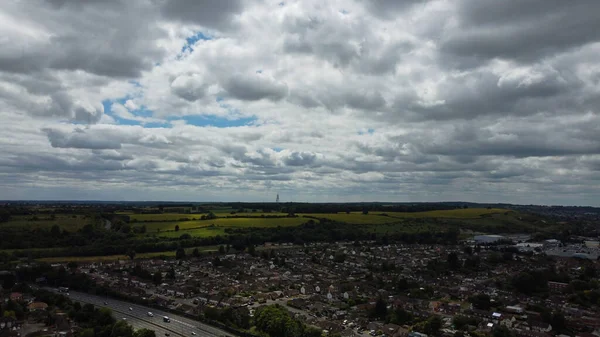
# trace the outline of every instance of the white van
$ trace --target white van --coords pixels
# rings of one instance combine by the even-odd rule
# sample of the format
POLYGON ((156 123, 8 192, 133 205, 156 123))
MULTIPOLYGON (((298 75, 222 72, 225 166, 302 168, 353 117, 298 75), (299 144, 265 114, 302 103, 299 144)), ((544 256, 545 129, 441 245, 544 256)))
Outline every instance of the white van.
POLYGON ((154 314, 152 312, 148 312, 147 315, 150 317, 154 317, 154 314))

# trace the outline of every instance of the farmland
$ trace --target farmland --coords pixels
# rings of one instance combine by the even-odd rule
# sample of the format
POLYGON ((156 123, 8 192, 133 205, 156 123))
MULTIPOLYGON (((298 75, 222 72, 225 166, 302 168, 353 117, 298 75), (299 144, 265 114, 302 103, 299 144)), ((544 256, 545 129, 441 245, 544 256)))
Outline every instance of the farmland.
POLYGON ((178 221, 168 222, 153 222, 145 223, 148 233, 152 233, 156 231, 162 231, 175 230, 175 226, 179 226, 180 231, 181 230, 210 227, 226 228, 231 227, 253 227, 260 228, 284 226, 296 226, 306 222, 308 219, 299 217, 295 218, 220 218, 209 220, 178 221))
POLYGON ((38 208, 20 209, 0 223, 3 239, 0 243, 0 259, 2 254, 19 258, 76 257, 107 255, 124 255, 128 249, 134 249, 139 254, 159 254, 173 251, 180 247, 185 248, 229 244, 243 247, 251 242, 258 245, 265 242, 303 242, 377 239, 390 235, 395 239, 413 242, 444 240, 450 238, 448 232, 459 233, 463 239, 470 233, 510 233, 521 232, 534 233, 557 228, 556 224, 544 222, 538 217, 502 208, 482 207, 467 207, 425 205, 407 206, 381 206, 366 209, 359 205, 324 205, 312 204, 282 205, 234 204, 230 207, 211 205, 176 207, 166 207, 161 205, 132 207, 100 206, 91 209, 82 207, 64 210, 48 208, 38 208))
POLYGON ((30 229, 49 229, 55 225, 59 225, 61 229, 69 231, 75 231, 81 228, 87 224, 91 224, 94 220, 90 217, 85 215, 75 215, 59 214, 54 216, 42 215, 37 216, 35 215, 27 216, 21 215, 12 217, 10 221, 4 222, 0 222, 0 230, 16 230, 25 228, 30 229))

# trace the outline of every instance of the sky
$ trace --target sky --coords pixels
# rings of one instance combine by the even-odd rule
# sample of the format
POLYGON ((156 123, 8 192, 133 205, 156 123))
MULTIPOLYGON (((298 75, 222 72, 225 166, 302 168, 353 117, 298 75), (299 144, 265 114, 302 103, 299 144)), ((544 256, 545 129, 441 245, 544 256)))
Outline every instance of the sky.
POLYGON ((431 201, 503 202, 529 204, 600 205, 600 0, 327 0, 278 1, 262 0, 39 0, 33 1, 3 0, 0 13, 0 199, 218 201, 274 201, 278 193, 282 202, 431 201))

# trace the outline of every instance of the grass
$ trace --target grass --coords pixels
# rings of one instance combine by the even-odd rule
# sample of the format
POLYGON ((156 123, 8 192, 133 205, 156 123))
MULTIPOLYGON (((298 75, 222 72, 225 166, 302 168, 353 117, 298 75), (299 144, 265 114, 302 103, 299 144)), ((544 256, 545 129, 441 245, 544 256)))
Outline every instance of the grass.
POLYGON ((156 235, 160 237, 170 238, 174 238, 179 237, 184 234, 188 234, 194 237, 211 237, 219 235, 225 236, 225 227, 204 227, 202 228, 198 228, 186 229, 177 231, 169 230, 171 231, 151 232, 147 233, 147 235, 156 235))
POLYGON ((34 216, 14 216, 7 222, 0 223, 0 230, 36 229, 48 229, 57 224, 61 230, 66 230, 70 232, 73 232, 78 230, 87 224, 92 223, 93 219, 82 215, 58 214, 53 219, 48 215, 39 215, 35 216, 39 220, 34 220, 34 216))
POLYGON ((439 210, 434 211, 418 212, 411 213, 409 212, 389 212, 387 213, 389 216, 401 218, 455 218, 459 219, 472 218, 480 218, 487 215, 503 213, 512 211, 504 209, 499 209, 495 208, 491 209, 481 208, 471 208, 467 209, 439 210))
POLYGON ((129 214, 130 220, 133 221, 177 221, 181 219, 200 219, 203 214, 175 213, 163 213, 161 214, 129 214))
POLYGON ((510 211, 503 209, 495 209, 473 208, 471 209, 440 210, 421 212, 369 212, 369 214, 362 214, 362 212, 358 212, 331 214, 304 214, 308 216, 320 218, 325 218, 336 221, 343 222, 350 224, 385 224, 396 223, 403 219, 479 219, 496 214, 502 214, 510 211))
POLYGON ((381 224, 398 222, 397 218, 388 217, 380 215, 374 214, 351 213, 347 214, 346 213, 330 214, 321 213, 317 214, 302 214, 309 217, 322 218, 330 219, 330 220, 352 224, 381 224))
MULTIPOLYGON (((83 263, 98 262, 104 262, 122 260, 127 260, 130 258, 126 255, 117 254, 119 255, 95 256, 75 256, 55 257, 41 258, 36 261, 51 263, 58 263, 79 262, 83 263)), ((161 252, 140 253, 136 254, 135 259, 145 259, 161 257, 174 257, 176 252, 174 251, 165 251, 161 252)), ((201 247, 194 247, 185 249, 187 255, 191 255, 194 249, 197 248, 201 252, 205 252, 218 251, 219 246, 203 246, 201 247)))
POLYGON ((147 233, 152 234, 156 232, 160 229, 162 231, 174 230, 176 225, 182 230, 208 227, 212 225, 217 228, 236 228, 245 227, 268 228, 282 226, 296 226, 308 221, 308 219, 300 217, 295 218, 219 218, 211 220, 180 221, 168 222, 163 222, 145 223, 147 231, 147 233))

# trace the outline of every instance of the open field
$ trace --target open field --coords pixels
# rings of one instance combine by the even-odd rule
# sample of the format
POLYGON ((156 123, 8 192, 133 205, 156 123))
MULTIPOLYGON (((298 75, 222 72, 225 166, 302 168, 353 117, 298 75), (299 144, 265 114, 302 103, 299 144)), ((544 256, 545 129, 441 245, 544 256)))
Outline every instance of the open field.
POLYGON ((301 217, 295 218, 221 218, 209 220, 184 221, 144 223, 146 225, 147 233, 153 234, 159 230, 162 231, 174 230, 177 224, 181 230, 203 227, 207 227, 213 225, 217 228, 221 228, 260 227, 258 228, 285 226, 296 226, 311 220, 301 217))
MULTIPOLYGON (((199 213, 174 213, 152 214, 133 214, 121 213, 121 214, 130 216, 131 221, 138 222, 168 221, 179 221, 183 219, 194 220, 200 220, 202 216, 207 214, 199 213)), ((270 213, 256 212, 251 212, 239 213, 231 214, 231 211, 225 211, 223 212, 213 212, 216 216, 220 218, 235 217, 257 217, 280 216, 284 216, 288 213, 274 212, 270 213)))
POLYGON ((354 213, 345 214, 347 213, 329 214, 322 213, 312 214, 302 214, 302 215, 315 218, 322 218, 329 219, 335 221, 342 222, 350 224, 381 224, 398 222, 400 219, 396 218, 375 214, 364 214, 358 212, 354 213))
MULTIPOLYGON (((76 256, 54 257, 36 259, 39 261, 51 263, 72 262, 104 262, 122 260, 129 260, 128 255, 108 255, 104 256, 76 256)), ((140 253, 136 254, 135 259, 145 259, 161 257, 174 257, 176 253, 175 251, 165 251, 161 252, 140 253)), ((197 248, 201 252, 205 252, 218 251, 219 246, 205 246, 201 247, 185 248, 186 254, 191 255, 194 249, 197 248)))
MULTIPOLYGON (((392 217, 405 218, 454 218, 458 219, 475 218, 480 218, 487 215, 511 212, 510 210, 495 208, 490 209, 482 208, 471 208, 467 209, 439 210, 434 211, 420 212, 391 212, 385 213, 392 217)), ((384 212, 376 212, 373 214, 380 214, 384 212)))
POLYGON ((336 221, 352 224, 388 224, 397 222, 402 219, 464 219, 481 219, 496 214, 503 214, 510 211, 503 209, 496 209, 475 208, 471 209, 464 209, 444 210, 421 212, 369 212, 369 214, 362 214, 362 212, 358 212, 330 214, 305 214, 303 215, 319 218, 324 218, 336 221))
POLYGON ((92 223, 92 218, 83 215, 57 214, 52 219, 49 215, 25 216, 13 216, 9 221, 0 223, 0 230, 37 229, 48 229, 57 224, 61 230, 66 230, 71 232, 76 231, 86 225, 92 223))

